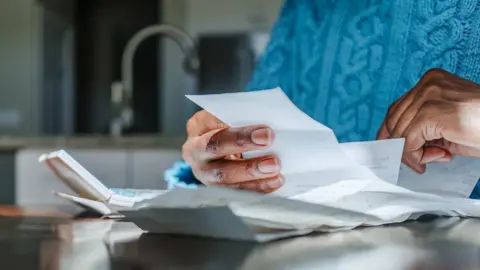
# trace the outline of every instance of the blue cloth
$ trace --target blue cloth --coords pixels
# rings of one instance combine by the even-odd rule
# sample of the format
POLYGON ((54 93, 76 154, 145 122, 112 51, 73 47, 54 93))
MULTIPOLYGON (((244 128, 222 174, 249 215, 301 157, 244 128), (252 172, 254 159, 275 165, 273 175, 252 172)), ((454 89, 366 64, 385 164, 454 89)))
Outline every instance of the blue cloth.
MULTIPOLYGON (((248 89, 250 91, 280 86, 298 107, 313 118, 333 129, 340 142, 358 141, 375 139, 376 133, 390 104, 414 86, 425 72, 432 68, 441 68, 478 83, 480 79, 480 1, 470 0, 287 0, 272 33, 272 37, 264 55, 260 61, 248 89)), ((183 166, 177 173, 167 172, 169 183, 193 185, 198 182, 188 172, 188 166, 183 166)), ((471 195, 480 199, 480 185, 471 195)))

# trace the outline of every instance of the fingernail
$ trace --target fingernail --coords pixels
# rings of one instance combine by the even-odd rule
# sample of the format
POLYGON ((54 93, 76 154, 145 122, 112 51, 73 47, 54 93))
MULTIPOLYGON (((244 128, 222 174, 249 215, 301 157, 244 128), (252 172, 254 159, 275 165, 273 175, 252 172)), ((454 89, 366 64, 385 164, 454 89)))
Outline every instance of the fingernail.
POLYGON ((447 163, 451 162, 451 159, 446 157, 442 157, 444 158, 440 158, 436 160, 434 160, 434 162, 441 163, 447 163))
POLYGON ((425 159, 420 162, 422 164, 426 164, 431 163, 437 160, 442 158, 443 157, 439 157, 433 156, 434 157, 430 157, 425 159))
POLYGON ((277 179, 269 181, 266 183, 268 187, 273 189, 281 187, 283 184, 283 180, 281 178, 277 178, 277 179))
POLYGON ((280 168, 280 166, 278 163, 276 158, 269 158, 264 160, 263 160, 258 163, 258 169, 261 173, 268 174, 279 172, 280 168))
POLYGON ((273 131, 269 128, 263 128, 255 130, 251 133, 251 139, 255 144, 263 146, 267 146, 271 143, 273 131))

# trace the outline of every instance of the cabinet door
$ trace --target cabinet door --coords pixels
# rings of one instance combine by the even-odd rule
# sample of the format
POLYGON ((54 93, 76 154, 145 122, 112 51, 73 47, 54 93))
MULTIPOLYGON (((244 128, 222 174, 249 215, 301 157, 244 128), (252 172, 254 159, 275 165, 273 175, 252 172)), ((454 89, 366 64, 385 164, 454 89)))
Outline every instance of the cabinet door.
MULTIPOLYGON (((27 150, 18 151, 15 158, 16 184, 16 204, 21 205, 44 204, 64 204, 66 202, 57 198, 51 193, 55 191, 63 192, 74 195, 74 193, 43 164, 38 163, 38 159, 41 154, 46 153, 52 150, 27 150)), ((127 176, 129 168, 127 165, 127 155, 125 150, 73 150, 68 152, 84 167, 109 188, 117 187, 121 188, 128 187, 127 176)))

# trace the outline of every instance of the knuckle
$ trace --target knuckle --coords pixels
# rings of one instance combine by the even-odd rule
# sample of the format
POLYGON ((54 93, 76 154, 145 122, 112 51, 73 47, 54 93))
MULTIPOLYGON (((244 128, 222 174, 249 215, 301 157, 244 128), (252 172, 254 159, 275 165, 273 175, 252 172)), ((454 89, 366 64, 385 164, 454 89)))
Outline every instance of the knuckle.
POLYGON ((217 168, 213 169, 211 173, 212 177, 212 182, 215 183, 223 183, 223 184, 227 183, 231 183, 233 182, 231 176, 228 172, 228 171, 223 168, 219 167, 221 168, 217 168))
POLYGON ((421 90, 418 97, 425 99, 427 99, 440 96, 442 91, 442 87, 435 82, 433 82, 426 84, 421 90))
POLYGON ((441 78, 443 78, 448 72, 440 68, 431 68, 433 69, 429 69, 425 74, 422 79, 428 81, 435 80, 441 78))
POLYGON ((201 126, 204 125, 205 119, 209 114, 209 113, 204 110, 197 112, 187 121, 186 128, 188 136, 189 135, 196 134, 201 126))
POLYGON ((189 155, 190 150, 189 143, 187 140, 182 146, 182 157, 184 160, 188 160, 187 159, 189 155))
POLYGON ((389 106, 387 112, 387 117, 392 115, 396 106, 397 102, 395 102, 389 106))
POLYGON ((422 108, 421 108, 423 112, 428 114, 433 113, 438 111, 439 107, 440 106, 441 106, 440 102, 439 102, 435 100, 427 100, 422 104, 422 108))
POLYGON ((235 145, 238 147, 243 147, 249 144, 252 144, 251 136, 251 132, 248 130, 242 129, 236 132, 235 141, 235 145))
POLYGON ((181 151, 182 157, 188 164, 193 165, 194 162, 195 164, 196 156, 195 157, 196 150, 194 149, 195 143, 194 145, 195 139, 188 139, 182 146, 181 151))
POLYGON ((198 158, 202 156, 198 156, 203 150, 202 145, 201 147, 202 141, 202 137, 192 137, 185 142, 182 147, 182 154, 184 158, 198 158))
POLYGON ((218 118, 215 117, 214 119, 215 123, 215 129, 222 129, 228 127, 225 123, 218 118))
POLYGON ((395 123, 391 118, 387 118, 385 122, 385 126, 388 132, 391 134, 395 128, 395 123))
POLYGON ((244 171, 246 176, 251 179, 253 179, 258 176, 257 171, 257 163, 254 161, 247 161, 249 162, 245 162, 243 168, 244 171))
POLYGON ((190 118, 187 122, 186 127, 187 134, 192 134, 194 130, 195 130, 198 125, 198 120, 195 114, 194 116, 190 118))
POLYGON ((205 146, 205 151, 214 155, 218 154, 220 150, 222 143, 222 141, 221 136, 222 132, 217 132, 208 138, 206 143, 205 146))
POLYGON ((208 165, 203 163, 201 164, 197 164, 194 166, 192 166, 192 171, 194 174, 200 181, 205 182, 205 180, 208 180, 208 175, 210 170, 208 165))

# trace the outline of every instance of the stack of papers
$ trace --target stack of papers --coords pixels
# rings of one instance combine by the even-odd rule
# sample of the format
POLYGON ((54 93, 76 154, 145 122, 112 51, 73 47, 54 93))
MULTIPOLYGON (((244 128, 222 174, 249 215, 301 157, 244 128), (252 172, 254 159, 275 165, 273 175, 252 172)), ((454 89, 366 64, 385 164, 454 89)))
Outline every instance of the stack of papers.
MULTIPOLYGON (((188 96, 188 98, 233 128, 251 125, 267 125, 275 130, 275 141, 270 149, 243 153, 245 159, 266 155, 277 155, 281 161, 285 185, 273 194, 265 195, 251 192, 214 187, 201 187, 197 189, 176 189, 136 201, 133 205, 117 210, 123 215, 145 231, 160 233, 180 234, 250 241, 267 241, 283 237, 305 234, 314 231, 328 232, 355 228, 359 226, 375 226, 415 219, 425 214, 466 217, 480 217, 480 202, 468 198, 480 177, 480 160, 456 156, 450 164, 429 164, 425 174, 419 175, 400 164, 404 143, 403 139, 348 143, 339 143, 333 131, 305 114, 291 102, 280 88, 262 91, 216 95, 188 96)), ((84 199, 103 203, 109 210, 115 193, 108 189, 101 188, 107 196, 92 197, 93 192, 85 192, 77 188, 77 193, 84 199)), ((77 168, 76 172, 86 178, 87 173, 77 168)), ((49 160, 57 156, 49 155, 49 160)), ((121 198, 114 201, 125 201, 121 198)))
POLYGON ((331 231, 351 229, 360 226, 373 226, 401 222, 427 214, 447 216, 480 217, 480 202, 468 199, 480 175, 480 160, 458 157, 448 164, 429 164, 426 174, 419 175, 400 165, 404 141, 400 139, 340 144, 331 129, 313 120, 293 105, 280 88, 256 92, 198 96, 188 96, 188 98, 233 128, 257 124, 270 126, 275 132, 275 142, 269 150, 244 153, 244 157, 248 158, 272 154, 280 157, 285 183, 283 187, 271 195, 262 195, 250 192, 209 187, 192 190, 177 189, 166 194, 140 203, 131 211, 122 211, 125 215, 144 220, 140 226, 154 232, 186 234, 235 239, 264 241, 290 234, 318 231, 331 231))

